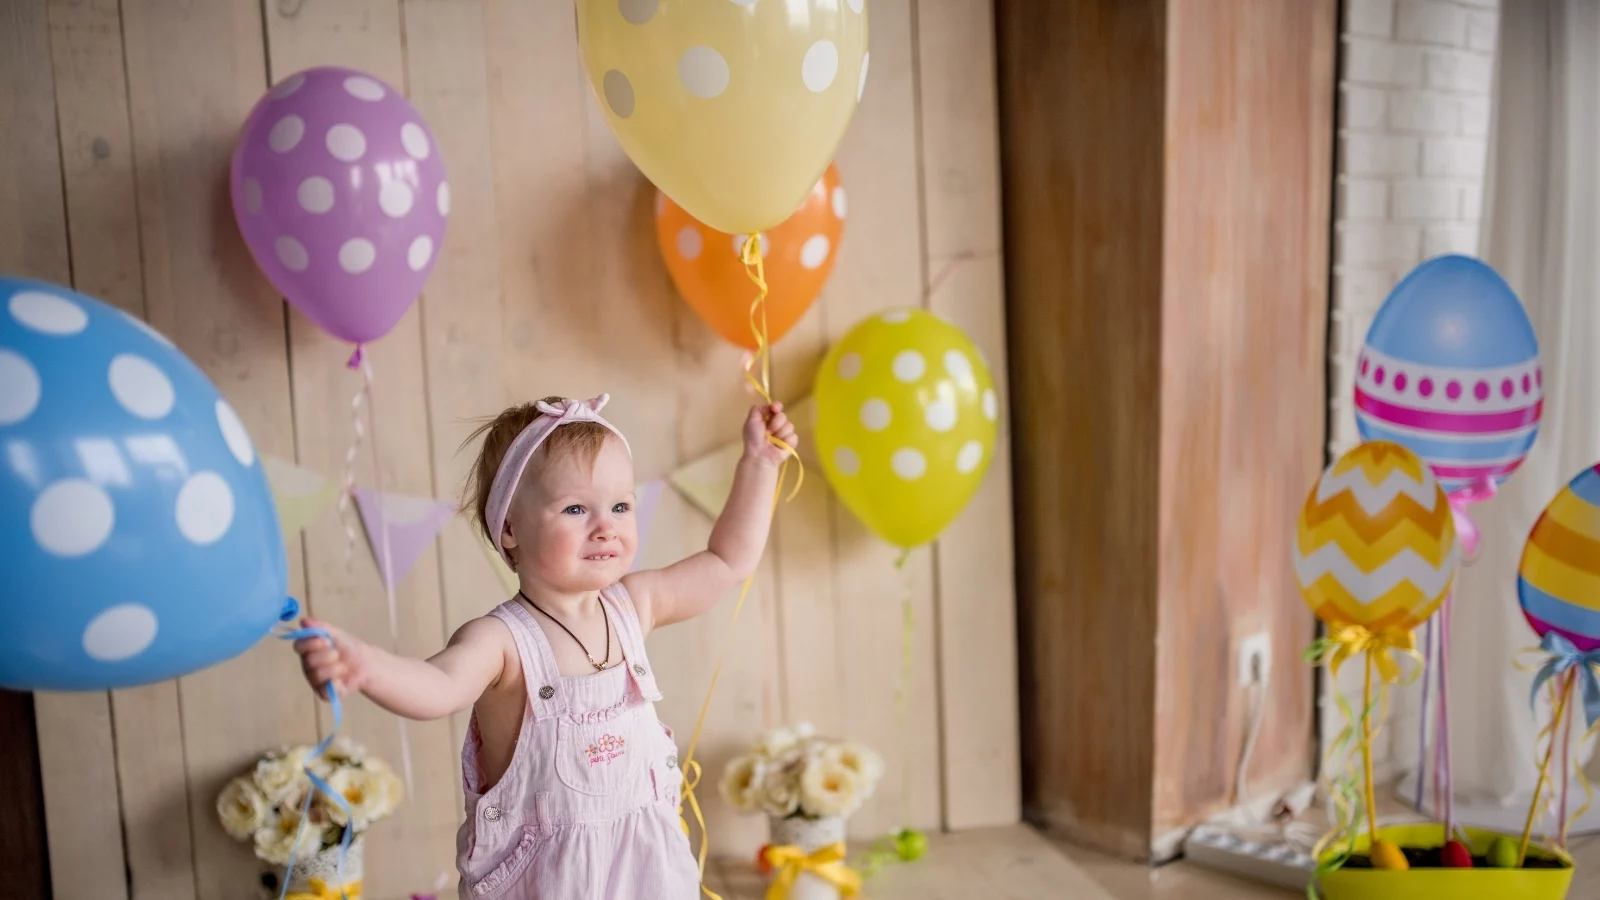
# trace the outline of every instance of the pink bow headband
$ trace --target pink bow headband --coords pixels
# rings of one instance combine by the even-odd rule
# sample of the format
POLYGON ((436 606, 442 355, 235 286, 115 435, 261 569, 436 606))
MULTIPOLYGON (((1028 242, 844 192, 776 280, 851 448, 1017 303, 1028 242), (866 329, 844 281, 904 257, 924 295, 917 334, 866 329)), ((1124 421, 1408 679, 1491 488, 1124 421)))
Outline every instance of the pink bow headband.
POLYGON ((602 394, 588 401, 566 400, 554 404, 540 401, 535 405, 540 414, 511 443, 496 472, 486 506, 486 521, 495 547, 510 564, 511 558, 501 543, 505 521, 514 492, 530 459, 541 444, 560 426, 571 423, 592 422, 605 427, 617 436, 631 455, 631 448, 620 431, 597 413, 609 400, 609 394, 602 394))

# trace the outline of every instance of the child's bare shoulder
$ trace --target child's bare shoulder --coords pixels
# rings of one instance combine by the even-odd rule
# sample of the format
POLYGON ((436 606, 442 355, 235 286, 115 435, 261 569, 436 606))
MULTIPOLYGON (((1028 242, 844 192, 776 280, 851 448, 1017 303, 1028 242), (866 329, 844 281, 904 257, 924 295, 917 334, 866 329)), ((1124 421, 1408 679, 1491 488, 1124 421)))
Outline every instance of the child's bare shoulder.
MULTIPOLYGON (((514 636, 506 623, 491 614, 467 621, 455 631, 442 655, 456 655, 463 659, 475 660, 470 665, 474 667, 493 666, 493 670, 485 669, 484 674, 494 673, 488 683, 491 688, 508 683, 507 675, 517 676, 520 672, 519 655, 514 636)), ((515 683, 519 678, 513 677, 508 680, 515 683)))
POLYGON ((450 645, 468 645, 481 646, 490 645, 515 651, 515 641, 507 623, 492 615, 485 615, 468 621, 458 628, 450 640, 450 645))

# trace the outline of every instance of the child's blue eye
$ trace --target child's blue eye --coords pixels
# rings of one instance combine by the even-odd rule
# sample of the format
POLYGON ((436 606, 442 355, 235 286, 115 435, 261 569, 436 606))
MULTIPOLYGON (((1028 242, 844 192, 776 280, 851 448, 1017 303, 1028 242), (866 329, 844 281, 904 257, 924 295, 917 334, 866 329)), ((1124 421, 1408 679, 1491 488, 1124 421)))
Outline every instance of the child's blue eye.
POLYGON ((625 502, 622 502, 615 505, 612 511, 617 514, 623 514, 628 512, 631 508, 629 504, 625 502))
POLYGON ((567 515, 582 515, 584 512, 584 508, 580 505, 575 504, 567 507, 562 512, 567 515))

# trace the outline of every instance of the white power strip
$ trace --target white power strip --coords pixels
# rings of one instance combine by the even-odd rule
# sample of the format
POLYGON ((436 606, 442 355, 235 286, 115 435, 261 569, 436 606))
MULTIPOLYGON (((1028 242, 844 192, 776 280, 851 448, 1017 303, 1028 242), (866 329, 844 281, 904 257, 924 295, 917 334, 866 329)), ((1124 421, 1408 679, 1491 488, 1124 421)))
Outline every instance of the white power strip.
POLYGON ((1303 890, 1309 882, 1315 867, 1314 859, 1294 844, 1285 840, 1258 841, 1241 837, 1230 830, 1212 825, 1201 825, 1194 829, 1183 844, 1185 858, 1192 863, 1254 880, 1275 884, 1294 890, 1303 890))

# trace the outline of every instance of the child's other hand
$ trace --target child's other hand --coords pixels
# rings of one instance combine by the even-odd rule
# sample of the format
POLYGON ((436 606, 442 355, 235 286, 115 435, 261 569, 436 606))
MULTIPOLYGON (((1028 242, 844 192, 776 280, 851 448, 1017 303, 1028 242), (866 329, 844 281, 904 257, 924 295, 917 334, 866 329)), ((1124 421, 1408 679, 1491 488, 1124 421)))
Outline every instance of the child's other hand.
POLYGON ((303 672, 308 682, 320 696, 326 696, 325 689, 330 683, 341 696, 361 690, 370 674, 368 670, 368 649, 366 645, 339 629, 318 620, 307 618, 302 620, 302 627, 325 630, 332 638, 333 644, 321 637, 302 638, 295 643, 294 649, 301 657, 303 672))
POLYGON ((746 456, 776 466, 781 464, 788 455, 788 451, 772 442, 769 437, 782 442, 792 448, 797 448, 798 441, 794 427, 783 411, 782 403, 775 403, 768 407, 758 406, 752 407, 744 425, 743 436, 746 456))

